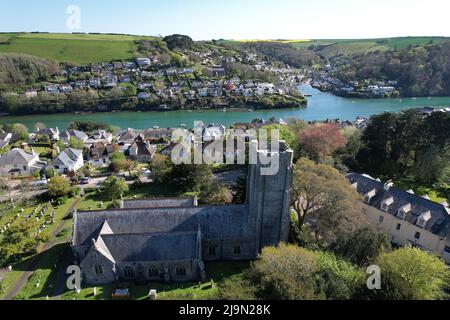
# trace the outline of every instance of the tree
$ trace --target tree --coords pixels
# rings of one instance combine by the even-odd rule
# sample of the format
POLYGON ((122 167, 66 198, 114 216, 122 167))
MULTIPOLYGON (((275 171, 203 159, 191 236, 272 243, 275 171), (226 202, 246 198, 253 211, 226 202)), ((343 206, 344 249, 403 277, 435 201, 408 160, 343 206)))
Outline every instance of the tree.
POLYGON ((317 160, 324 160, 328 156, 338 149, 345 146, 347 142, 347 140, 342 133, 338 125, 332 124, 325 124, 317 126, 311 126, 299 132, 299 139, 301 147, 308 154, 317 160))
POLYGON ((163 38, 163 41, 166 42, 167 46, 170 50, 179 49, 187 49, 187 50, 191 49, 194 43, 192 39, 189 36, 177 34, 167 36, 163 38))
POLYGON ((103 183, 103 187, 106 194, 107 193, 112 200, 115 200, 119 198, 125 194, 129 189, 128 185, 124 179, 113 176, 109 176, 103 183))
POLYGON ((201 193, 201 192, 206 193, 210 192, 214 186, 215 178, 209 165, 203 164, 199 165, 191 164, 188 165, 183 164, 179 165, 175 165, 172 170, 170 174, 170 182, 172 186, 176 188, 180 188, 186 191, 201 193))
POLYGON ((406 247, 390 252, 381 253, 376 261, 382 272, 382 289, 377 292, 375 298, 384 299, 409 299, 430 300, 443 299, 447 297, 445 290, 449 288, 450 282, 450 272, 445 263, 439 258, 419 249, 406 247))
POLYGON ((14 260, 23 255, 27 255, 35 252, 36 249, 39 244, 48 240, 49 236, 44 232, 39 234, 38 229, 39 225, 33 218, 27 221, 23 221, 8 228, 3 235, 0 241, 0 263, 3 264, 12 260, 14 260))
POLYGON ((259 259, 251 264, 250 268, 244 271, 241 277, 226 282, 219 287, 219 297, 226 299, 234 300, 238 298, 255 299, 286 300, 344 299, 353 299, 365 284, 365 277, 363 271, 330 253, 309 250, 297 246, 282 244, 278 247, 268 247, 263 249, 259 259))
POLYGON ((364 227, 352 232, 344 232, 340 233, 335 241, 331 244, 330 249, 332 251, 336 254, 359 266, 364 266, 374 261, 378 257, 381 252, 389 251, 391 247, 389 240, 385 234, 379 233, 370 227, 364 227))
POLYGON ((349 230, 362 223, 362 219, 358 209, 359 197, 358 193, 352 188, 346 178, 335 169, 327 165, 321 164, 317 164, 310 160, 303 158, 296 163, 294 167, 292 187, 292 205, 297 215, 299 228, 300 230, 308 218, 314 217, 315 222, 314 229, 317 238, 324 238, 333 237, 338 229, 344 227, 349 230))
POLYGON ((152 172, 153 179, 155 182, 160 184, 169 181, 169 175, 170 175, 173 168, 173 164, 169 157, 164 155, 159 154, 155 154, 150 165, 150 169, 152 172))
POLYGON ((51 178, 48 184, 48 192, 49 197, 54 198, 59 198, 64 197, 70 194, 72 190, 70 183, 65 177, 61 176, 53 176, 55 177, 51 178))
POLYGON ((69 147, 75 149, 79 150, 83 150, 84 149, 84 145, 83 141, 80 140, 73 137, 70 137, 69 142, 69 147))
POLYGON ((228 204, 232 203, 233 199, 233 196, 230 189, 225 185, 221 185, 217 184, 216 186, 212 188, 208 188, 202 195, 203 202, 207 204, 221 205, 228 204))

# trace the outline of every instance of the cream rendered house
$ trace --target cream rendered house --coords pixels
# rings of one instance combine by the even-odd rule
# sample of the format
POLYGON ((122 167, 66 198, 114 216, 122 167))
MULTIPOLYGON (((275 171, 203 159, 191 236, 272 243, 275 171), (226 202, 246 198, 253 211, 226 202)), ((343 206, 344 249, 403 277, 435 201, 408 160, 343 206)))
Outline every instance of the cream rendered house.
POLYGON ((435 254, 439 256, 448 263, 450 263, 450 209, 446 203, 440 204, 415 194, 411 191, 407 192, 393 187, 393 184, 385 184, 369 176, 351 173, 347 177, 351 184, 363 197, 364 205, 361 213, 366 215, 371 224, 375 226, 380 230, 387 233, 391 242, 400 246, 405 246, 410 245, 435 254))

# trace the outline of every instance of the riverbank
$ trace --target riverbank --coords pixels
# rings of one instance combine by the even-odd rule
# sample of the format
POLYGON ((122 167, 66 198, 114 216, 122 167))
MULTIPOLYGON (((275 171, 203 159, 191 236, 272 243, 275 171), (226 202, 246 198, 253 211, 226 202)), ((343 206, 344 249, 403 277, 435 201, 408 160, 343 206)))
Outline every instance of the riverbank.
POLYGON ((142 129, 158 126, 162 128, 169 127, 177 127, 183 123, 189 126, 193 126, 194 121, 202 121, 206 123, 220 122, 224 125, 230 125, 237 122, 248 122, 256 118, 268 120, 273 117, 277 120, 281 118, 285 120, 291 117, 299 118, 307 121, 337 119, 353 121, 358 117, 368 118, 372 115, 387 112, 398 112, 412 108, 427 107, 441 108, 450 106, 450 97, 435 98, 399 99, 368 99, 360 100, 338 97, 329 93, 323 93, 307 84, 302 84, 297 88, 305 95, 310 95, 307 108, 293 109, 276 109, 254 110, 250 113, 248 109, 237 110, 233 109, 223 113, 223 108, 216 110, 204 110, 149 112, 112 112, 77 114, 30 115, 26 116, 14 116, 0 117, 0 124, 15 123, 22 123, 34 130, 35 123, 42 122, 48 127, 57 127, 61 130, 66 129, 72 121, 86 121, 101 122, 122 128, 131 128, 142 129))

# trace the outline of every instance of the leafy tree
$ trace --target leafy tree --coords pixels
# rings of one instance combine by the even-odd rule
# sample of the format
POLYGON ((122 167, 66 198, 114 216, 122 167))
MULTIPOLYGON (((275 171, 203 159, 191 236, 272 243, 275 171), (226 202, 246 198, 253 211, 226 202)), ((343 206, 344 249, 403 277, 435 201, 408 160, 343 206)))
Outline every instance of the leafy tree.
POLYGON ((378 233, 372 227, 364 227, 352 232, 344 232, 340 233, 335 241, 331 245, 329 249, 338 255, 359 266, 364 266, 374 261, 382 251, 389 251, 391 247, 389 240, 385 234, 378 233))
POLYGON ((333 238, 337 231, 342 227, 350 229, 362 223, 362 219, 358 209, 359 196, 355 190, 351 187, 346 178, 335 169, 327 165, 321 164, 316 164, 310 160, 302 158, 295 164, 294 168, 292 188, 292 205, 297 215, 299 228, 300 230, 307 219, 312 218, 315 220, 314 231, 318 239, 322 239, 333 238))
POLYGON ((212 188, 208 188, 202 195, 203 202, 207 204, 223 205, 232 203, 233 199, 233 196, 229 188, 225 185, 221 185, 217 184, 216 186, 212 188))
POLYGON ((80 140, 73 137, 70 137, 69 142, 69 147, 75 149, 79 150, 83 150, 84 148, 84 143, 80 140))
POLYGON ((160 184, 169 181, 169 177, 173 168, 173 164, 169 157, 164 155, 159 154, 155 154, 150 165, 150 170, 151 168, 153 178, 155 182, 160 184))
POLYGON ((330 300, 347 300, 356 298, 355 294, 365 283, 365 276, 363 272, 355 266, 341 258, 338 257, 331 253, 325 252, 317 252, 317 257, 318 271, 316 277, 317 287, 316 291, 321 292, 330 300))
POLYGON ((48 192, 49 197, 54 198, 59 198, 64 197, 68 195, 72 192, 72 189, 69 180, 62 176, 55 176, 50 179, 50 180, 48 184, 48 192))
POLYGON ((110 176, 104 181, 103 186, 105 193, 108 194, 111 199, 114 200, 119 198, 126 193, 129 189, 128 185, 124 179, 113 176, 110 176))
POLYGON ((378 290, 373 294, 372 298, 383 299, 411 299, 430 300, 443 299, 449 296, 444 291, 449 288, 450 272, 447 265, 441 259, 419 249, 406 247, 390 252, 381 253, 377 261, 382 273, 382 290, 378 290))
POLYGON ((242 277, 228 281, 219 287, 219 294, 221 298, 233 300, 238 298, 280 300, 352 299, 365 283, 364 273, 356 267, 330 253, 309 250, 292 245, 283 244, 278 247, 268 247, 263 249, 259 259, 251 264, 250 268, 243 272, 242 277))
POLYGON ((187 49, 187 50, 191 49, 194 43, 192 39, 189 36, 177 34, 167 36, 163 38, 163 41, 166 42, 167 46, 170 50, 179 49, 187 49))
POLYGON ((170 174, 170 178, 171 184, 175 187, 180 188, 187 191, 201 193, 199 192, 207 193, 211 191, 214 186, 215 178, 209 165, 203 164, 199 165, 191 164, 188 165, 183 164, 179 165, 175 165, 172 170, 170 174))
POLYGON ((331 155, 336 150, 346 145, 347 141, 338 126, 334 124, 324 124, 317 126, 311 126, 301 131, 299 137, 300 145, 303 150, 314 159, 318 160, 322 160, 331 155))
POLYGON ((3 264, 12 260, 16 260, 20 256, 34 253, 39 244, 48 240, 49 236, 45 232, 41 233, 38 233, 38 224, 35 220, 31 219, 27 221, 23 221, 8 228, 3 235, 0 241, 0 263, 3 264))

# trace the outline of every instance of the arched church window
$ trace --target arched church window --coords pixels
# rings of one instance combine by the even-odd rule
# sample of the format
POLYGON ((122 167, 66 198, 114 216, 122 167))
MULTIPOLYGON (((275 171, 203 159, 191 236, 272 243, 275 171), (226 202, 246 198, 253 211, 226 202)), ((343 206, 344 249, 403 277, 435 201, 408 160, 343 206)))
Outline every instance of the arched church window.
POLYGON ((125 266, 124 273, 127 278, 133 278, 134 276, 134 272, 132 268, 128 266, 126 268, 125 266))
POLYGON ((177 267, 176 270, 176 275, 179 276, 186 276, 186 268, 184 267, 177 267))
POLYGON ((240 255, 241 253, 241 249, 240 245, 238 245, 234 247, 234 254, 236 255, 240 255))
POLYGON ((98 275, 102 275, 103 273, 103 269, 101 265, 100 264, 96 264, 98 265, 95 265, 95 273, 98 275))
POLYGON ((209 256, 215 256, 216 254, 216 247, 214 246, 210 246, 208 252, 209 256))
POLYGON ((150 268, 149 271, 150 278, 151 277, 155 278, 159 276, 159 270, 156 268, 150 268))

